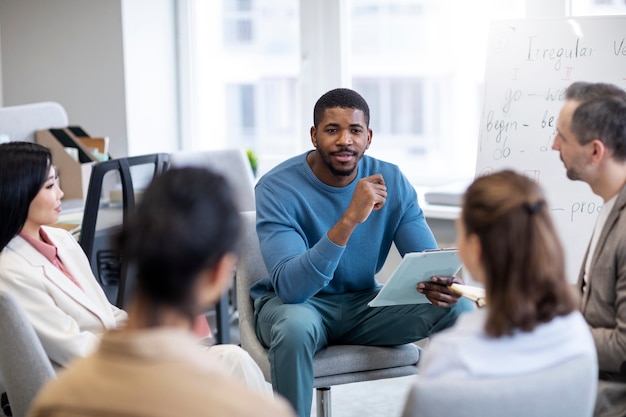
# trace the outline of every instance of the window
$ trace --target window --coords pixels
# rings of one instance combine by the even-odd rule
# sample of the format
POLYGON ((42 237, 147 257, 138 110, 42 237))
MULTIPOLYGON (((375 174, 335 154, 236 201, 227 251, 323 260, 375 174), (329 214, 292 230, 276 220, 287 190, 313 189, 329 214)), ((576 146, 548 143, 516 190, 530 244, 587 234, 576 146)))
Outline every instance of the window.
POLYGON ((296 120, 299 107, 298 83, 299 79, 299 21, 298 10, 299 0, 224 0, 220 2, 200 0, 191 0, 191 40, 190 69, 181 73, 189 77, 190 123, 194 126, 186 146, 192 149, 216 149, 235 146, 256 151, 260 157, 260 170, 265 170, 291 155, 301 152, 297 138, 304 133, 298 131, 296 120))
MULTIPOLYGON (((349 16, 342 27, 350 39, 348 45, 351 86, 365 97, 370 106, 374 137, 369 154, 399 165, 413 183, 431 185, 473 177, 481 107, 482 83, 490 18, 524 18, 524 0, 366 0, 352 0, 344 4, 349 7, 349 16)), ((304 34, 311 39, 300 39, 300 0, 224 0, 217 2, 202 0, 188 0, 193 4, 191 84, 194 127, 189 146, 195 149, 219 148, 237 146, 254 150, 259 155, 259 174, 263 173, 280 161, 309 149, 307 120, 300 120, 312 111, 313 103, 303 103, 302 89, 310 83, 301 67, 300 43, 315 41, 315 34, 304 34)), ((322 11, 318 27, 330 24, 329 14, 322 11)), ((339 64, 330 60, 323 67, 334 71, 339 64)), ((327 2, 319 2, 320 7, 329 7, 327 2)))
POLYGON ((254 136, 256 129, 254 104, 255 102, 254 85, 248 84, 231 84, 226 86, 226 116, 227 124, 235 136, 241 139, 241 146, 251 146, 250 137, 254 136))
POLYGON ((481 95, 489 22, 491 18, 524 18, 524 2, 482 0, 471 2, 460 0, 352 0, 351 19, 352 65, 353 87, 362 93, 376 111, 372 116, 373 140, 369 154, 398 164, 413 183, 428 186, 474 176, 475 159, 481 109, 481 95))
POLYGON ((392 78, 366 79, 354 78, 352 87, 366 99, 370 107, 370 126, 375 133, 376 137, 380 136, 385 138, 385 147, 396 146, 412 152, 425 153, 432 144, 427 140, 432 131, 436 131, 436 126, 427 126, 424 116, 427 112, 425 103, 430 103, 437 97, 430 97, 426 92, 425 80, 417 78, 392 78))
POLYGON ((626 14, 626 0, 570 0, 571 14, 572 16, 595 15, 611 15, 626 14))
POLYGON ((230 47, 249 46, 252 42, 254 37, 253 30, 254 26, 252 4, 252 0, 223 0, 224 10, 224 14, 223 18, 224 24, 224 44, 230 47))

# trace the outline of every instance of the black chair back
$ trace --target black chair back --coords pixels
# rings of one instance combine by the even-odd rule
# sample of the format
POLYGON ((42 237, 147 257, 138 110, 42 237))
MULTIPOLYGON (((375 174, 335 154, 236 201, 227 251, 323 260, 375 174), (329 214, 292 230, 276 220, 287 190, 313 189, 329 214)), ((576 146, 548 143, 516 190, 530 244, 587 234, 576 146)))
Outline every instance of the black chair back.
POLYGON ((136 185, 133 180, 133 171, 143 173, 144 177, 141 185, 144 186, 167 169, 169 164, 169 154, 163 153, 158 153, 110 160, 94 164, 91 174, 83 215, 79 243, 88 257, 93 272, 105 291, 110 301, 122 309, 132 289, 132 275, 129 271, 130 266, 123 263, 115 248, 114 237, 135 208, 137 192, 136 185), (117 173, 121 187, 121 201, 102 196, 105 178, 111 178, 108 173, 117 173), (105 217, 110 217, 99 223, 99 216, 105 217))

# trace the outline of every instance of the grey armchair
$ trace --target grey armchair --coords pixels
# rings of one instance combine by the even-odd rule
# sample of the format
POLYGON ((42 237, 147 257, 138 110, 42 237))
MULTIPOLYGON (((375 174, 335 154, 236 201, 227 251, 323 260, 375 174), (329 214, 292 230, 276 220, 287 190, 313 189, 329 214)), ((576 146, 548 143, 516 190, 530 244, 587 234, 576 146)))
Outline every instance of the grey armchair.
MULTIPOLYGON (((330 387, 334 385, 404 376, 415 374, 417 370, 416 366, 420 356, 420 348, 412 343, 400 346, 386 347, 351 345, 342 345, 330 346, 318 352, 314 357, 314 388, 316 388, 316 404, 318 416, 330 416, 331 411, 330 396, 330 387)), ((242 212, 243 226, 239 259, 236 270, 238 307, 239 307, 239 323, 241 346, 247 351, 260 367, 267 381, 271 382, 270 366, 267 349, 258 341, 254 328, 254 308, 249 292, 251 285, 258 280, 268 275, 260 250, 256 229, 256 211, 242 212)))
POLYGON ((453 380, 446 378, 421 380, 418 375, 409 391, 402 417, 478 417, 553 417, 557 416, 578 417, 592 417, 596 397, 597 379, 597 358, 589 356, 580 356, 548 369, 516 376, 453 380))
POLYGON ((30 322, 26 317, 21 308, 10 294, 0 292, 0 371, 2 375, 12 413, 16 417, 22 417, 26 415, 32 401, 44 383, 56 376, 51 364, 30 322))
POLYGON ((240 148, 229 148, 225 149, 202 151, 179 151, 171 153, 169 157, 171 167, 193 166, 202 167, 211 169, 218 173, 222 174, 233 188, 235 200, 239 211, 255 210, 254 175, 249 161, 244 150, 240 148))

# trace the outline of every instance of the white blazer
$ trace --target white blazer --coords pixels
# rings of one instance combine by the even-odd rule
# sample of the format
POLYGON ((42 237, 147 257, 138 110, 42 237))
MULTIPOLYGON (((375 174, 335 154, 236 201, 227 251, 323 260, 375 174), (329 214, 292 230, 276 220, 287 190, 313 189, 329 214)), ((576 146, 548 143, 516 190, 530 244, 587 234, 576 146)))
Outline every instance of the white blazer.
POLYGON ((85 356, 93 351, 105 330, 116 328, 125 322, 127 318, 126 312, 110 304, 103 290, 93 274, 86 256, 77 241, 65 230, 52 227, 43 228, 58 249, 58 255, 67 269, 82 286, 82 290, 24 239, 18 236, 14 237, 0 253, 0 290, 10 293, 14 296, 25 311, 40 339, 53 365, 57 369, 64 367, 74 358, 85 356))

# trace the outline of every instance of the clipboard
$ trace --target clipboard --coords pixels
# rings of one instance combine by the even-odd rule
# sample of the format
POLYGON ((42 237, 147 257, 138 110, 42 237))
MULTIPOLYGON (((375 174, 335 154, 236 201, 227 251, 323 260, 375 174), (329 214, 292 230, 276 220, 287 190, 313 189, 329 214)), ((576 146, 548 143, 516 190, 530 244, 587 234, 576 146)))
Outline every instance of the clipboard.
POLYGON ((407 253, 389 279, 373 300, 367 304, 371 307, 376 307, 424 303, 430 303, 425 295, 418 292, 416 287, 419 282, 430 281, 432 276, 438 275, 445 276, 456 275, 463 265, 458 256, 458 249, 443 249, 439 250, 407 253))

